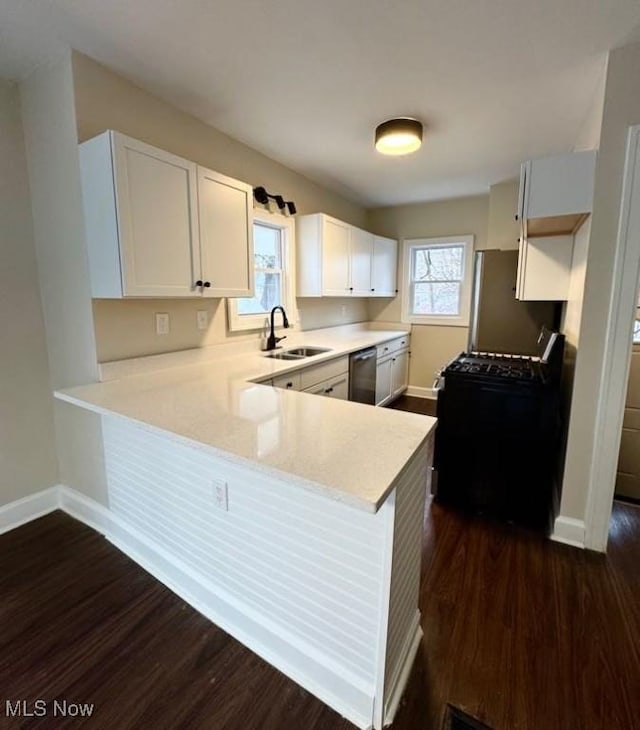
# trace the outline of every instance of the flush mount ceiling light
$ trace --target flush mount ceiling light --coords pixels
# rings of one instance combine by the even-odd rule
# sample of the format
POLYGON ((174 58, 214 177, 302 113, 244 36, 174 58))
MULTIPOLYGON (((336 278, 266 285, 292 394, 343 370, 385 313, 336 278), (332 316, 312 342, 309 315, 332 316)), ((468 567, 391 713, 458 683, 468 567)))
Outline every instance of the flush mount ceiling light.
POLYGON ((393 118, 382 123, 376 128, 375 137, 375 146, 378 151, 383 154, 399 156, 414 152, 421 147, 423 132, 423 126, 420 121, 410 118, 393 118))

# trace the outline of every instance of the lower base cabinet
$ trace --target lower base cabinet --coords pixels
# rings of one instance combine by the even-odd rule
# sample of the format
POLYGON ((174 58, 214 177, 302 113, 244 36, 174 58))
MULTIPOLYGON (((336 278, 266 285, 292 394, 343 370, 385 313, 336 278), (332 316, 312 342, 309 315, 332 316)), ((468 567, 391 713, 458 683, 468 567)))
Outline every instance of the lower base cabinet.
POLYGON ((379 348, 376 373, 376 406, 384 405, 402 394, 406 389, 408 385, 409 353, 407 341, 405 337, 401 340, 395 341, 381 349, 379 348))

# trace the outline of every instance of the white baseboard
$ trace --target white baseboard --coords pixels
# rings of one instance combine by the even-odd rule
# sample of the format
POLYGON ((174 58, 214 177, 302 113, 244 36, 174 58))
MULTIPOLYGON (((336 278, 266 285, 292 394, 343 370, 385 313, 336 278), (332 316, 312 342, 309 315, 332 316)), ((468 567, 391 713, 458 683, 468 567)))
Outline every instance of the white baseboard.
POLYGON ((138 534, 120 517, 101 504, 77 491, 64 486, 57 486, 0 508, 0 533, 11 529, 50 512, 60 509, 102 534, 119 549, 195 609, 277 669, 363 730, 371 729, 373 698, 371 688, 363 686, 345 676, 341 668, 331 666, 313 651, 298 642, 279 626, 272 626, 236 599, 228 600, 224 592, 191 569, 161 547, 138 534))
POLYGON ((553 534, 551 536, 551 540, 584 549, 585 545, 585 525, 584 521, 562 516, 558 516, 555 521, 553 534))
POLYGON ((386 698, 384 712, 384 726, 390 725, 393 721, 408 680, 423 634, 420 623, 420 612, 417 611, 412 624, 411 630, 408 632, 402 654, 403 658, 390 681, 390 687, 388 693, 385 691, 386 698))
POLYGON ((405 393, 406 395, 420 398, 433 399, 437 399, 437 390, 433 388, 425 387, 413 386, 409 385, 405 393))
POLYGON ((59 486, 54 486, 0 507, 0 534, 7 532, 47 514, 59 508, 58 498, 59 486))

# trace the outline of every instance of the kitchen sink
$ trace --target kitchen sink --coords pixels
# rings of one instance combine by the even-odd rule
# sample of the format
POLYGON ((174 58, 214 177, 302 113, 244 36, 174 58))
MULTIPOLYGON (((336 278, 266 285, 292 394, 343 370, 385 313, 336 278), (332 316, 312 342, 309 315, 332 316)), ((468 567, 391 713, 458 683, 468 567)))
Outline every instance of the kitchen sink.
POLYGON ((273 352, 269 354, 265 355, 265 357, 274 359, 287 360, 297 360, 304 359, 305 355, 299 354, 294 354, 285 350, 284 352, 273 352))
POLYGON ((306 347, 298 347, 287 350, 285 354, 289 354, 298 356, 303 357, 308 357, 332 351, 330 348, 306 347))

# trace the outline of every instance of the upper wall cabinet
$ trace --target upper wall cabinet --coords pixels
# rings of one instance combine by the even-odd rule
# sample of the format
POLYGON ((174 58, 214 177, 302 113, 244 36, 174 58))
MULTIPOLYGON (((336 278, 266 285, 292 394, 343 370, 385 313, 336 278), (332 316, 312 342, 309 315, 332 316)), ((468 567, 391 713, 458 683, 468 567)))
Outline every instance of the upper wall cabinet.
POLYGON ((338 296, 374 297, 378 296, 393 297, 396 293, 396 276, 397 242, 391 239, 385 239, 323 214, 298 216, 296 223, 296 232, 298 256, 297 265, 297 295, 301 297, 338 296))
POLYGON ((253 295, 253 245, 252 241, 253 193, 251 186, 198 166, 198 202, 202 281, 203 279, 205 296, 220 297, 246 297, 253 295))
POLYGON ((194 163, 115 132, 108 131, 80 145, 80 162, 92 295, 96 298, 144 297, 247 296, 252 292, 252 191, 250 186, 200 168, 194 163))
POLYGON ((572 234, 592 210, 596 155, 596 151, 586 151, 532 160, 522 163, 520 180, 519 201, 517 214, 522 226, 521 233, 525 239, 529 237, 572 234))
POLYGON ((396 240, 377 236, 373 236, 373 247, 371 271, 371 283, 372 291, 371 296, 390 297, 395 297, 398 291, 397 286, 397 262, 398 246, 396 240))

